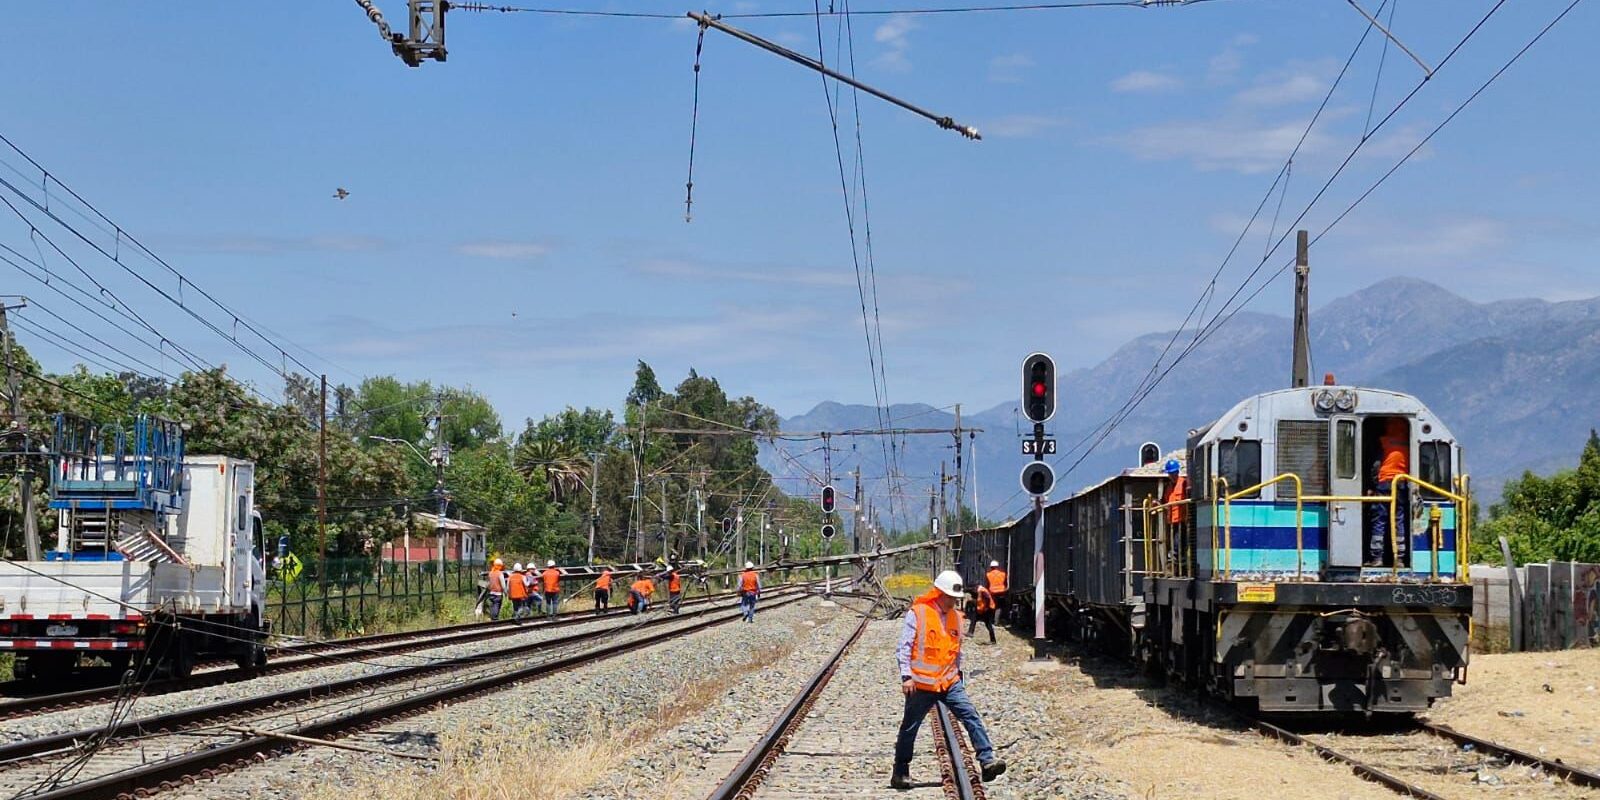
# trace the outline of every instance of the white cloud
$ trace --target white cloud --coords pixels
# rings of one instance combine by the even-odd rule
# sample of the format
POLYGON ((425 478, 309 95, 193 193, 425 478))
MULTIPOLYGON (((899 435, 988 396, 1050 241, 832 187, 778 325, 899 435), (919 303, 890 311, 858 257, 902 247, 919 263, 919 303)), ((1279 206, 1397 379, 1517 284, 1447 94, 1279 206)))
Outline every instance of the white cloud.
POLYGON ((301 252, 332 252, 343 253, 376 252, 389 249, 393 243, 380 238, 353 234, 325 234, 291 237, 242 234, 214 236, 195 236, 174 238, 170 247, 173 252, 261 255, 301 252))
POLYGON ((750 268, 722 268, 694 262, 671 259, 647 259, 633 266, 634 271, 642 274, 675 279, 714 282, 748 282, 820 287, 856 287, 854 276, 846 269, 831 270, 772 267, 750 268))
POLYGON ((1114 91, 1124 93, 1149 93, 1171 91, 1182 87, 1182 80, 1175 76, 1163 73, 1146 70, 1136 70, 1113 80, 1109 87, 1114 91))
POLYGON ((882 68, 894 71, 909 71, 911 67, 907 54, 910 48, 909 33, 917 27, 916 23, 909 15, 890 15, 874 32, 874 40, 886 48, 873 62, 882 68))
POLYGON ((1234 101, 1247 105, 1262 106, 1282 105, 1305 102, 1325 95, 1335 65, 1330 60, 1310 64, 1298 63, 1258 77, 1253 85, 1235 94, 1234 101))
POLYGON ((1028 114, 1019 114, 996 118, 979 127, 981 134, 994 138, 1031 138, 1070 124, 1070 120, 1063 116, 1028 114))
POLYGON ((989 63, 988 79, 992 82, 1001 83, 1021 83, 1023 74, 1035 65, 1034 60, 1027 53, 1014 53, 992 57, 989 63))
POLYGON ((1366 235, 1380 239, 1366 248, 1368 258, 1379 261, 1386 261, 1396 266, 1409 266, 1421 262, 1453 262, 1465 258, 1480 259, 1507 244, 1509 227, 1504 221, 1486 217, 1462 217, 1436 220, 1425 224, 1419 231, 1414 225, 1401 229, 1398 225, 1384 232, 1368 231, 1366 235))
POLYGON ((454 251, 462 255, 499 260, 520 261, 530 261, 537 260, 548 254, 552 248, 547 244, 535 242, 493 241, 463 243, 457 246, 454 251))
POLYGON ((1213 84, 1229 83, 1234 79, 1243 64, 1243 50, 1257 42, 1258 38, 1251 34, 1238 34, 1231 39, 1221 52, 1211 58, 1208 64, 1207 81, 1213 84))
MULTIPOLYGON (((1279 169, 1306 129, 1303 121, 1273 123, 1241 118, 1168 122, 1136 129, 1112 142, 1141 160, 1189 160, 1196 168, 1207 171, 1224 170, 1253 174, 1279 169)), ((1310 133, 1300 151, 1301 157, 1321 151, 1331 142, 1330 136, 1318 130, 1310 133)))

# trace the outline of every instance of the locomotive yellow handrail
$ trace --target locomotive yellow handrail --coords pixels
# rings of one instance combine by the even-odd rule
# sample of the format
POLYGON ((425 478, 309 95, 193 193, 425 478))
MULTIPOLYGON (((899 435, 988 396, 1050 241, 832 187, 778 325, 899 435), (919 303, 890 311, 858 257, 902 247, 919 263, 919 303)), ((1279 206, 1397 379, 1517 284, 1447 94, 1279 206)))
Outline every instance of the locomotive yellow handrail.
POLYGON ((1229 568, 1225 576, 1231 579, 1231 502, 1235 499, 1240 499, 1259 492, 1265 488, 1286 481, 1292 481, 1295 487, 1297 563, 1296 580, 1303 580, 1303 483, 1298 475, 1291 473, 1283 473, 1271 479, 1223 497, 1226 512, 1228 560, 1229 568))
MULTIPOLYGON (((1212 517, 1213 521, 1217 518, 1216 509, 1218 498, 1227 494, 1228 482, 1224 476, 1214 476, 1211 495, 1212 517), (1217 491, 1217 486, 1221 486, 1221 491, 1217 491)), ((1218 537, 1218 526, 1213 523, 1211 527, 1212 531, 1213 574, 1219 571, 1221 564, 1218 537)), ((1231 559, 1228 564, 1231 573, 1231 559)), ((1230 544, 1230 558, 1231 556, 1231 542, 1230 544)))
MULTIPOLYGON (((1153 522, 1160 522, 1160 512, 1183 506, 1194 505, 1194 500, 1187 498, 1171 502, 1155 503, 1154 497, 1148 496, 1143 499, 1141 510, 1144 517, 1146 565, 1148 571, 1151 558, 1155 555, 1162 555, 1163 561, 1166 556, 1152 552, 1150 532, 1153 522)), ((1169 522, 1154 526, 1165 530, 1166 538, 1162 541, 1169 542, 1176 541, 1177 532, 1172 529, 1169 522)), ((1187 553, 1182 552, 1175 554, 1175 560, 1186 567, 1187 553)), ((1177 575, 1182 573, 1175 570, 1168 570, 1164 564, 1161 575, 1177 575)))

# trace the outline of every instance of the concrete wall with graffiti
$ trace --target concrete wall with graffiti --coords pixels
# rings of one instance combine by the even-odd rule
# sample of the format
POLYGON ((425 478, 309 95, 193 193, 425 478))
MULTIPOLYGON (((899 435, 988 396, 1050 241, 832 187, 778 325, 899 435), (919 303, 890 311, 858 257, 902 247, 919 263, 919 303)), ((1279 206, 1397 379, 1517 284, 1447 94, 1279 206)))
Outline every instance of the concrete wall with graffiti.
POLYGON ((1600 646, 1600 564, 1551 562, 1518 567, 1515 571, 1521 596, 1512 597, 1510 576, 1506 568, 1474 565, 1470 571, 1474 588, 1475 645, 1481 650, 1551 650, 1600 646), (1522 620, 1517 641, 1511 641, 1513 614, 1522 620))

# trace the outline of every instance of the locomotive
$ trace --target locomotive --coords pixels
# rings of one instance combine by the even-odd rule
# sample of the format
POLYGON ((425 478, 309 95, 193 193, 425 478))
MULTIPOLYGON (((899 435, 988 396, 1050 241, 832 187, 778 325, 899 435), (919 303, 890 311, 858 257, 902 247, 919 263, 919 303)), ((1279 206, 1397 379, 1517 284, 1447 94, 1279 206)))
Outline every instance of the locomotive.
MULTIPOLYGON (((1403 714, 1424 710, 1466 676, 1473 599, 1465 564, 1472 515, 1461 448, 1445 424, 1416 397, 1398 392, 1337 384, 1330 375, 1324 384, 1269 392, 1245 398, 1211 423, 1191 431, 1170 475, 1160 460, 1130 469, 1044 507, 1044 583, 1050 636, 1098 641, 1138 659, 1151 673, 1274 713, 1403 714), (1186 477, 1187 491, 1171 492, 1178 475, 1186 477)), ((1035 511, 1002 527, 960 533, 958 565, 967 581, 978 582, 991 559, 1005 565, 1010 576, 1013 617, 1031 616, 1035 511)))

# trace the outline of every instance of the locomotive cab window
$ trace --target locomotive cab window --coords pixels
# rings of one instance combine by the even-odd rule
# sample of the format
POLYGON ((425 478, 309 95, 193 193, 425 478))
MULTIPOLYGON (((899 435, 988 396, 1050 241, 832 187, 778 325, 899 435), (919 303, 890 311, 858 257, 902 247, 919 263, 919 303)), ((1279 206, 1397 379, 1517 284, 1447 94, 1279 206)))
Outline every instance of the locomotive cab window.
POLYGON ((1210 446, 1205 446, 1190 452, 1187 462, 1189 466, 1189 475, 1191 487, 1191 495, 1201 500, 1207 500, 1213 496, 1209 458, 1210 452, 1210 446))
MULTIPOLYGON (((1452 489, 1453 473, 1451 459, 1452 446, 1448 441, 1437 440, 1419 443, 1419 456, 1418 475, 1422 481, 1442 489, 1452 489)), ((1445 499, 1431 490, 1423 490, 1424 497, 1431 499, 1445 499)))
POLYGON ((1357 436, 1357 425, 1356 420, 1337 420, 1336 429, 1336 471, 1338 479, 1353 480, 1358 477, 1357 436))
MULTIPOLYGON (((1218 442, 1218 459, 1217 474, 1227 481, 1229 494, 1261 484, 1261 442, 1253 440, 1233 440, 1218 442)), ((1259 497, 1260 491, 1256 489, 1245 497, 1259 497)))

